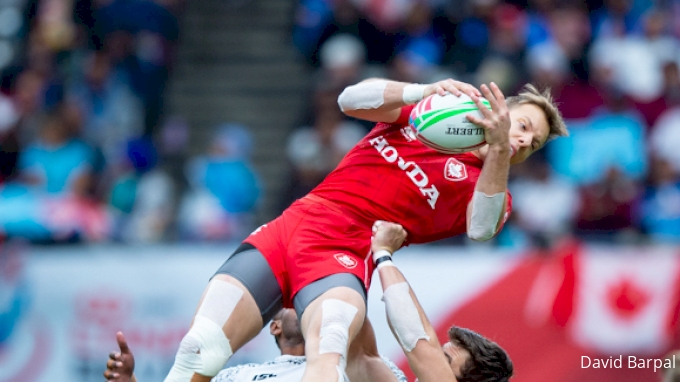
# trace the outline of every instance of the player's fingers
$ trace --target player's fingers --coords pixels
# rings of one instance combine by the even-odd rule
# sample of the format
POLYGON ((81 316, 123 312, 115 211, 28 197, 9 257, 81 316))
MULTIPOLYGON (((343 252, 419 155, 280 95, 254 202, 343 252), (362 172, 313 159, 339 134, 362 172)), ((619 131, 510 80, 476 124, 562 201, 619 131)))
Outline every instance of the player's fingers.
POLYGON ((443 87, 441 85, 437 87, 437 94, 439 94, 441 96, 445 96, 447 92, 447 90, 443 87))
POLYGON ((116 335, 116 338, 121 351, 121 353, 130 353, 130 351, 126 340, 122 332, 119 331, 116 335))
POLYGON ((486 128, 484 129, 488 128, 488 127, 484 121, 484 120, 472 115, 468 114, 467 113, 466 117, 470 122, 479 127, 486 128))
POLYGON ((103 374, 105 378, 107 381, 112 380, 119 377, 119 374, 108 370, 103 373, 103 374))
POLYGON ((490 86, 496 100, 501 110, 503 110, 507 109, 506 101, 504 96, 500 88, 493 82, 491 82, 490 86))
POLYGON ((466 94, 471 97, 474 95, 478 97, 482 96, 481 92, 476 88, 470 84, 466 83, 459 82, 459 88, 466 94))
POLYGON ((497 111, 499 110, 499 106, 497 101, 494 95, 489 88, 489 87, 484 84, 481 86, 481 90, 483 95, 487 100, 491 106, 492 111, 497 111))
POLYGON ((448 79, 448 80, 443 81, 443 86, 445 90, 454 95, 458 97, 459 96, 463 94, 463 90, 459 87, 457 82, 452 79, 448 79))
MULTIPOLYGON (((482 115, 485 119, 487 118, 489 119, 493 117, 493 114, 491 110, 483 103, 482 102, 480 98, 476 96, 471 97, 471 98, 482 115)), ((469 113, 468 116, 470 116, 469 113)))

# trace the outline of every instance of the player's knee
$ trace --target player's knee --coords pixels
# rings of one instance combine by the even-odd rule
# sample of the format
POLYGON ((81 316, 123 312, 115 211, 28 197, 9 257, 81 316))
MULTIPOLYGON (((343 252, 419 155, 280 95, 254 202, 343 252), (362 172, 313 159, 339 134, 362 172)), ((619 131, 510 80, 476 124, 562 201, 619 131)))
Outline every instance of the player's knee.
POLYGON ((350 335, 350 327, 358 311, 358 309, 353 305, 338 299, 329 299, 322 302, 322 318, 320 330, 319 354, 335 353, 341 355, 341 362, 345 362, 350 335))
POLYGON ((192 327, 182 340, 175 358, 175 362, 168 376, 166 377, 165 382, 186 382, 190 381, 194 373, 210 377, 217 375, 232 355, 232 350, 229 341, 224 334, 221 327, 205 317, 197 316, 192 327))
POLYGON ((186 382, 190 381, 194 373, 210 377, 215 376, 222 369, 233 353, 229 340, 224 333, 222 327, 228 320, 243 294, 240 288, 223 281, 213 281, 210 285, 203 302, 200 307, 191 328, 181 341, 174 365, 164 382, 186 382))

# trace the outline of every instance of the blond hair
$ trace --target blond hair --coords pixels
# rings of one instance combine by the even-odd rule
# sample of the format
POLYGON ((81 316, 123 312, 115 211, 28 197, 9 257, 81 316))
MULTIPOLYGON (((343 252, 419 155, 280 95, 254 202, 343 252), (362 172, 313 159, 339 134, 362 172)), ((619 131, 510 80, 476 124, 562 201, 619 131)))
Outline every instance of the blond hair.
POLYGON ((568 136, 569 134, 567 127, 559 110, 555 104, 549 89, 545 89, 542 93, 533 84, 526 84, 518 94, 507 98, 506 102, 509 108, 525 104, 533 104, 539 107, 545 114, 549 127, 549 132, 548 141, 561 136, 568 136))

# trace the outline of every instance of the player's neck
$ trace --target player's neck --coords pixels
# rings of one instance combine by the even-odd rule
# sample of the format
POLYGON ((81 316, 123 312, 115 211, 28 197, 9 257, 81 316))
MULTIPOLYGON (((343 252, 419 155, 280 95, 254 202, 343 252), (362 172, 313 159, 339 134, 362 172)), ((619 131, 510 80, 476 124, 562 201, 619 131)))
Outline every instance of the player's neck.
POLYGON ((304 356, 305 354, 304 344, 299 344, 291 345, 281 344, 281 354, 283 355, 300 356, 304 356))

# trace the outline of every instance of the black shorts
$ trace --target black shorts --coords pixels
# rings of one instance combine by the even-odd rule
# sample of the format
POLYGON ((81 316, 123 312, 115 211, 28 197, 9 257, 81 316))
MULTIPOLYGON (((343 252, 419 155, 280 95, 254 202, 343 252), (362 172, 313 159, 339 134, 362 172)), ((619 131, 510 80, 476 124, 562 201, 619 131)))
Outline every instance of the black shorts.
MULTIPOLYGON (((259 250, 250 244, 243 243, 234 252, 214 274, 228 274, 240 281, 247 289, 253 297, 260 311, 263 327, 283 308, 282 293, 275 276, 265 258, 259 250)), ((305 308, 321 294, 332 288, 341 286, 348 287, 356 291, 366 300, 366 293, 363 283, 355 275, 348 273, 341 273, 325 277, 306 286, 294 296, 294 304, 298 317, 302 317, 305 308)))

